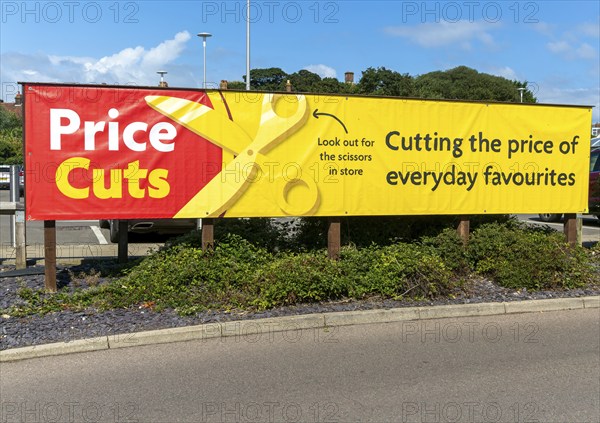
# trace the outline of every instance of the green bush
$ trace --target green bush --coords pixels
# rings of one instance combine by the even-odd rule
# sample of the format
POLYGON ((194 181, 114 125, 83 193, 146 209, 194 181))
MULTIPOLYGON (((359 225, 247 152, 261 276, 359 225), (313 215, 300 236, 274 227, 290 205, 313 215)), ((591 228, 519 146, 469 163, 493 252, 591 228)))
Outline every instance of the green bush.
POLYGON ((260 309, 273 308, 271 307, 314 301, 334 300, 346 296, 348 292, 348 282, 340 273, 338 263, 328 259, 324 251, 295 254, 284 254, 261 270, 258 279, 258 289, 252 303, 260 309))
POLYGON ((430 248, 438 254, 443 259, 445 264, 449 269, 458 274, 463 275, 468 274, 471 270, 467 252, 462 240, 455 229, 447 228, 435 236, 426 236, 421 239, 422 244, 430 248))
POLYGON ((543 229, 520 227, 512 227, 496 224, 485 224, 473 232, 469 244, 468 255, 475 270, 481 274, 489 276, 502 286, 515 289, 526 288, 531 290, 565 288, 576 288, 592 282, 594 273, 589 253, 580 247, 570 248, 565 242, 563 234, 543 229))
MULTIPOLYGON (((397 299, 424 299, 449 294, 472 273, 490 277, 499 284, 508 288, 533 290, 574 288, 600 282, 600 246, 588 251, 582 248, 570 248, 565 244, 564 235, 543 229, 532 229, 510 222, 483 224, 472 232, 466 249, 454 229, 447 229, 436 235, 422 238, 420 242, 397 242, 382 246, 374 244, 365 247, 347 246, 342 248, 339 261, 329 260, 325 249, 303 252, 271 251, 265 247, 255 245, 238 235, 226 234, 216 241, 214 251, 203 252, 198 246, 199 234, 195 233, 185 236, 134 264, 123 268, 120 276, 101 283, 87 283, 91 288, 66 287, 56 295, 24 287, 18 291, 22 304, 0 312, 16 316, 59 311, 64 309, 79 310, 90 308, 101 310, 132 307, 148 307, 156 310, 173 309, 182 314, 190 314, 205 310, 262 309, 304 303, 346 299, 388 298, 397 299)), ((89 279, 99 278, 94 269, 89 279)))
POLYGON ((454 279, 452 273, 445 265, 441 257, 430 250, 416 244, 398 243, 383 247, 372 246, 364 249, 348 248, 342 250, 340 265, 345 276, 352 281, 349 294, 354 298, 361 298, 373 295, 378 295, 390 298, 417 298, 432 297, 446 293, 452 288, 454 279))

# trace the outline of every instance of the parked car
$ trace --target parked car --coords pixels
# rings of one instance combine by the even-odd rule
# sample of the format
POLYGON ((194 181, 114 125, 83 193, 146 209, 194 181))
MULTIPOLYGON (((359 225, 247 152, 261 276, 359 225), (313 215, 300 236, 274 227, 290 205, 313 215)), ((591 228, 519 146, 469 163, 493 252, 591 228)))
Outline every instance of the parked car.
MULTIPOLYGON (((0 165, 0 188, 5 189, 10 189, 11 171, 11 165, 0 165)), ((24 191, 24 173, 23 166, 19 166, 19 184, 20 192, 23 193, 24 191)))
POLYGON ((596 148, 600 148, 600 137, 596 137, 591 139, 591 147, 592 149, 596 148))
MULTIPOLYGON (((196 229, 197 219, 139 219, 135 220, 128 220, 128 232, 135 233, 155 233, 163 235, 178 235, 186 233, 196 229)), ((109 229, 110 235, 110 241, 114 243, 118 243, 119 235, 118 220, 100 220, 99 224, 101 228, 109 229)))
MULTIPOLYGON (((589 193, 588 207, 590 214, 595 214, 598 219, 600 219, 600 176, 599 178, 600 170, 600 148, 595 148, 591 150, 590 157, 589 193)), ((563 215, 561 214, 539 214, 540 221, 549 222, 555 222, 560 221, 563 215)))
POLYGON ((591 156, 590 180, 589 191, 589 209, 590 213, 595 214, 600 220, 600 148, 592 149, 591 156))

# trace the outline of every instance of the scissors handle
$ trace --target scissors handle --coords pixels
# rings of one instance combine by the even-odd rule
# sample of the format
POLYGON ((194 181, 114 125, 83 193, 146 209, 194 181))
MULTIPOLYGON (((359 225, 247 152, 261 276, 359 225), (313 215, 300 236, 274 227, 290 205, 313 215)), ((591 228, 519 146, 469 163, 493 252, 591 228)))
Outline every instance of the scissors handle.
POLYGON ((304 95, 264 94, 260 126, 253 143, 251 144, 251 148, 255 151, 262 154, 266 153, 299 129, 305 123, 309 116, 306 98, 304 95), (276 113, 276 104, 279 102, 289 102, 293 98, 296 103, 296 109, 291 116, 281 116, 276 113))

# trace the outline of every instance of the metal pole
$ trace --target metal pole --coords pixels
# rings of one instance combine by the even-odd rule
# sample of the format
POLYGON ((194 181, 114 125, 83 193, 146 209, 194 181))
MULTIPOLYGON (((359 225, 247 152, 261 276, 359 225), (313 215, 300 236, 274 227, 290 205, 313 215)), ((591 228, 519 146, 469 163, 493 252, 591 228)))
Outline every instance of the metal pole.
POLYGON ((203 81, 203 88, 206 89, 206 37, 203 37, 203 81))
POLYGON ((204 60, 203 67, 203 87, 205 90, 206 86, 206 40, 207 38, 212 36, 213 35, 207 32, 202 32, 197 34, 197 36, 202 38, 203 42, 203 62, 204 60))
POLYGON ((250 90, 250 0, 247 0, 247 9, 246 42, 246 90, 250 90))
MULTIPOLYGON (((9 201, 12 202, 18 203, 20 198, 20 188, 19 167, 16 165, 10 165, 10 172, 9 201)), ((11 245, 16 248, 16 213, 11 216, 10 225, 10 233, 11 245)))

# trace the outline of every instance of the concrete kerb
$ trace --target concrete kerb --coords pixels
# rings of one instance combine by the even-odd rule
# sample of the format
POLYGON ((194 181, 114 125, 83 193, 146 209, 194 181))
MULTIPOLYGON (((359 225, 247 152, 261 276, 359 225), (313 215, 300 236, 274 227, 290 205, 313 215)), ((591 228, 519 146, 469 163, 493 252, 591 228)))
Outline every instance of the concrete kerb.
POLYGON ((222 337, 236 337, 258 335, 295 330, 305 330, 310 329, 325 328, 325 319, 324 314, 309 314, 307 315, 285 316, 273 318, 232 321, 220 324, 221 334, 222 337))
POLYGON ((325 325, 329 327, 336 326, 342 326, 366 324, 384 323, 388 323, 400 321, 415 320, 419 320, 419 308, 397 308, 395 309, 382 309, 359 311, 336 312, 324 314, 325 325))
POLYGON ((517 302, 509 302, 505 303, 506 314, 518 313, 541 312, 557 311, 575 309, 584 309, 584 298, 562 298, 560 299, 528 300, 517 302))
POLYGON ((482 304, 447 305, 432 307, 419 308, 419 313, 420 319, 450 318, 455 317, 466 317, 492 315, 506 314, 505 303, 481 303, 482 304))
POLYGON ((325 313, 226 322, 139 332, 78 340, 65 343, 56 343, 5 350, 0 351, 0 362, 4 362, 49 356, 157 344, 232 337, 242 337, 297 330, 320 329, 326 330, 331 327, 395 322, 400 321, 510 314, 519 313, 546 312, 590 308, 600 308, 600 296, 589 297, 534 300, 500 303, 490 303, 387 309, 325 313))
POLYGON ((0 363, 4 362, 59 355, 102 350, 108 350, 109 346, 107 341, 107 337, 97 337, 93 338, 89 338, 60 343, 55 343, 32 346, 0 351, 0 363))
POLYGON ((597 296, 593 297, 585 297, 583 298, 584 308, 600 308, 600 296, 597 296))

